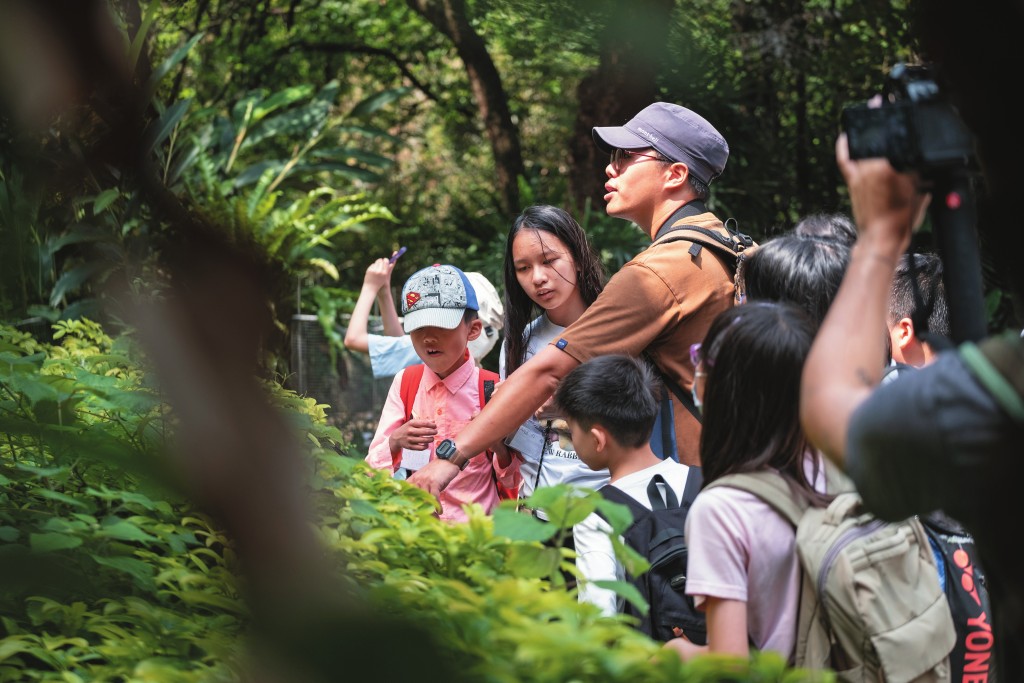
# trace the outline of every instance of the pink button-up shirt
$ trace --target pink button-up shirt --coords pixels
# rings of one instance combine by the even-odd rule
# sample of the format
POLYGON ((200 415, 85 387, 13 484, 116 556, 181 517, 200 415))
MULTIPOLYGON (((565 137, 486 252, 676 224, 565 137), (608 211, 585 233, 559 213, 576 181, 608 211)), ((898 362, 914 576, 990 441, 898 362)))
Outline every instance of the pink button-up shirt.
MULTIPOLYGON (((480 411, 479 370, 472 361, 468 360, 446 378, 441 379, 428 367, 424 368, 422 379, 413 403, 413 411, 418 418, 431 419, 435 422, 438 432, 430 449, 430 460, 435 460, 435 447, 446 438, 454 438, 480 411)), ((489 515, 499 501, 494 476, 507 488, 514 489, 520 484, 519 460, 514 457, 508 468, 500 468, 497 458, 472 457, 467 465, 439 495, 443 510, 439 518, 454 522, 468 521, 461 505, 478 502, 489 515)), ((404 369, 395 376, 389 391, 377 429, 365 460, 374 468, 391 470, 393 461, 389 441, 390 434, 405 422, 406 410, 401 397, 401 382, 404 369)))

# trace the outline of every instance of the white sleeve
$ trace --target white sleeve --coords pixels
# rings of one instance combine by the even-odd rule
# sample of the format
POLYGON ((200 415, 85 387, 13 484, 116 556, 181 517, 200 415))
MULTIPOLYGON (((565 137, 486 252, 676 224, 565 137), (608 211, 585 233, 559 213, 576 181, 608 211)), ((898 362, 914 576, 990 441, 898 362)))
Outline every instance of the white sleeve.
POLYGON ((624 580, 624 569, 615 557, 611 540, 608 535, 611 529, 605 520, 594 512, 573 528, 576 556, 576 565, 583 580, 580 585, 578 593, 578 601, 593 604, 600 608, 604 615, 611 616, 619 611, 619 598, 613 591, 595 586, 590 582, 601 580, 624 580))
POLYGON ((403 368, 422 362, 418 356, 409 335, 404 335, 396 337, 371 334, 368 337, 368 349, 373 376, 377 379, 394 376, 403 368))

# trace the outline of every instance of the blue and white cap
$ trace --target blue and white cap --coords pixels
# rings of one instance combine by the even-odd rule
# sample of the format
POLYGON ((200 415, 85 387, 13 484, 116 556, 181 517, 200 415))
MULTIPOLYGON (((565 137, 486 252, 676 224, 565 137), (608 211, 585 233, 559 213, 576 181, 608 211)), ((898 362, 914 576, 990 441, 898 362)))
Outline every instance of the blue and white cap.
POLYGON ((465 273, 455 266, 449 265, 435 264, 418 271, 408 278, 402 289, 402 310, 404 318, 404 329, 406 334, 423 327, 431 326, 454 330, 462 321, 466 310, 479 310, 476 293, 465 273))

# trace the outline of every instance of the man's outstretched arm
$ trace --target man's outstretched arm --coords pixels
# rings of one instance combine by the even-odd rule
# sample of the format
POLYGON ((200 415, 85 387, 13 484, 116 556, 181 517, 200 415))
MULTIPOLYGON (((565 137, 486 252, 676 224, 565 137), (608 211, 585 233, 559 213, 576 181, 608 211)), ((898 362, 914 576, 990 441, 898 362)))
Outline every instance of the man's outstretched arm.
MULTIPOLYGON (((501 387, 478 415, 458 434, 453 437, 461 454, 476 455, 514 431, 535 413, 554 392, 561 378, 577 366, 578 362, 566 353, 549 345, 520 367, 501 383, 501 387)), ((408 481, 436 497, 459 472, 458 467, 445 460, 435 459, 409 477, 408 481)))
POLYGON ((918 225, 928 204, 928 196, 918 193, 916 177, 896 172, 886 159, 850 160, 846 137, 843 133, 836 142, 837 161, 848 186, 858 235, 844 279, 813 344, 803 372, 801 392, 801 422, 811 442, 840 466, 844 461, 847 430, 851 415, 879 383, 886 361, 884 340, 888 297, 897 261, 908 246, 913 228, 918 225))

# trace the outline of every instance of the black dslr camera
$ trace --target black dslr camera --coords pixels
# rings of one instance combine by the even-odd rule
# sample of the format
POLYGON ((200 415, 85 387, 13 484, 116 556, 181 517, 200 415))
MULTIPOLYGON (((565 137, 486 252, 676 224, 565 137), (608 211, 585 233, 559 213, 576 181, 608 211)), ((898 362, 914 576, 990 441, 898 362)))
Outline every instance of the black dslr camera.
POLYGON ((886 81, 881 107, 870 107, 865 103, 844 108, 841 121, 843 130, 847 133, 851 159, 884 157, 888 159, 894 168, 901 171, 916 170, 927 176, 931 172, 972 166, 974 159, 974 148, 972 136, 955 109, 942 95, 929 67, 898 64, 891 71, 886 81))

